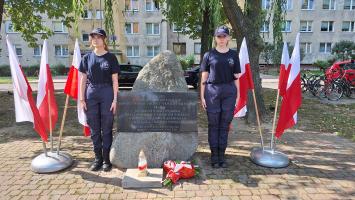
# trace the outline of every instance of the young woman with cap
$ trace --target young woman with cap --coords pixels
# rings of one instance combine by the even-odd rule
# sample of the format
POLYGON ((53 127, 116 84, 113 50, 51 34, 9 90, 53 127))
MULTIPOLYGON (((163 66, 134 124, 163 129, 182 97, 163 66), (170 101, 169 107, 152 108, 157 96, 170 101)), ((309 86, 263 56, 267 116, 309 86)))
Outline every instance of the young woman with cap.
POLYGON ((83 56, 79 69, 83 76, 80 81, 81 93, 79 97, 81 105, 85 110, 87 117, 87 122, 90 128, 91 136, 93 143, 93 148, 95 155, 95 159, 89 170, 98 171, 102 167, 104 171, 110 171, 112 167, 109 157, 110 150, 112 143, 112 131, 114 115, 116 111, 118 90, 118 76, 120 73, 120 67, 117 59, 115 55, 109 52, 106 42, 106 33, 103 29, 97 28, 90 33, 90 40, 93 51, 83 56))
POLYGON ((201 65, 201 70, 202 74, 201 79, 201 103, 203 107, 207 112, 208 120, 208 140, 211 152, 211 164, 213 168, 223 167, 224 168, 228 167, 225 158, 225 151, 227 146, 229 126, 233 118, 233 114, 236 103, 239 97, 239 86, 240 62, 236 51, 228 48, 228 43, 230 39, 229 30, 226 26, 216 28, 214 36, 215 36, 216 47, 205 53, 201 65))

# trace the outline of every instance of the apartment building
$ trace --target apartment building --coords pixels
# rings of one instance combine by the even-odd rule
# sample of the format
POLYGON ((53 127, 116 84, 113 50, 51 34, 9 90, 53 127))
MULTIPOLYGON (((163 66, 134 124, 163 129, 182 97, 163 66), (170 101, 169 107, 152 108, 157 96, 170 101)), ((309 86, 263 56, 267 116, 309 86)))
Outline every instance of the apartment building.
MULTIPOLYGON (((285 21, 282 30, 285 41, 292 45, 298 32, 300 32, 300 47, 305 51, 305 56, 301 63, 308 66, 318 60, 325 60, 330 58, 331 54, 331 49, 335 43, 344 40, 355 41, 355 0, 287 0, 284 8, 286 11, 285 21)), ((272 42, 272 24, 265 22, 261 29, 261 34, 265 41, 266 42, 272 42)), ((272 0, 262 0, 262 8, 266 10, 271 8, 272 0)), ((262 64, 264 61, 260 60, 262 64)))
MULTIPOLYGON (((6 36, 8 35, 14 46, 20 62, 24 67, 35 65, 39 65, 40 63, 41 52, 42 52, 43 41, 40 37, 40 32, 37 36, 39 40, 37 41, 38 46, 34 48, 28 46, 21 36, 21 34, 17 32, 13 29, 13 25, 10 19, 4 19, 2 26, 1 31, 0 58, 0 65, 9 65, 8 54, 6 43, 6 36)), ((46 16, 42 16, 43 20, 42 22, 45 26, 49 27, 54 31, 54 35, 48 39, 48 46, 49 62, 52 66, 57 65, 63 65, 68 66, 69 62, 69 46, 68 39, 69 35, 68 28, 59 20, 49 20, 46 16)))

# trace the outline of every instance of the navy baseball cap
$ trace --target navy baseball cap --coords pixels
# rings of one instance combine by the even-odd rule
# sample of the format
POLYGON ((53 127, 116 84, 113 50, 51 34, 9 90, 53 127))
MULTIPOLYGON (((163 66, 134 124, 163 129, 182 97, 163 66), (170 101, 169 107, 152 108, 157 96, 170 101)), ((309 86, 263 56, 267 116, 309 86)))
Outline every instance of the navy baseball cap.
POLYGON ((229 31, 228 27, 224 26, 222 26, 218 27, 215 31, 214 36, 227 36, 229 35, 229 31))
POLYGON ((103 29, 99 28, 97 28, 93 30, 90 34, 90 36, 95 35, 101 35, 102 36, 107 37, 106 34, 106 33, 103 29))

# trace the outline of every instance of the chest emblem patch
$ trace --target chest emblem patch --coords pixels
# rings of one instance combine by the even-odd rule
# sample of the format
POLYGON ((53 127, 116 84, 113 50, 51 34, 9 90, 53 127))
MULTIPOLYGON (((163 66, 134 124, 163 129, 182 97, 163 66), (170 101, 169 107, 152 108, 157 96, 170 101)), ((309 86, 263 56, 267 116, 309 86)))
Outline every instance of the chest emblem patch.
POLYGON ((232 58, 228 58, 228 62, 231 67, 234 66, 234 60, 232 58))

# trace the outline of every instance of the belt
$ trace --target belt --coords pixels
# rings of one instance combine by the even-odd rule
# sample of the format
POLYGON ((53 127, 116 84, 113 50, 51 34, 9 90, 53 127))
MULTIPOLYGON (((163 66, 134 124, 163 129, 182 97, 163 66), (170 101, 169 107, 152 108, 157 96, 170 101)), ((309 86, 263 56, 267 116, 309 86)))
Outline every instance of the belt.
POLYGON ((91 87, 101 88, 104 87, 112 87, 112 84, 110 83, 103 83, 97 84, 99 83, 88 83, 87 85, 91 87))

